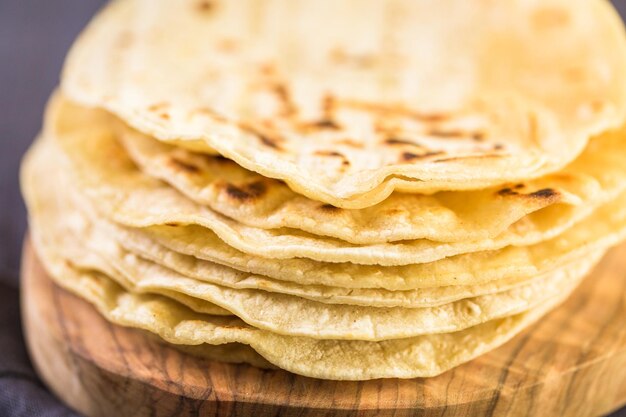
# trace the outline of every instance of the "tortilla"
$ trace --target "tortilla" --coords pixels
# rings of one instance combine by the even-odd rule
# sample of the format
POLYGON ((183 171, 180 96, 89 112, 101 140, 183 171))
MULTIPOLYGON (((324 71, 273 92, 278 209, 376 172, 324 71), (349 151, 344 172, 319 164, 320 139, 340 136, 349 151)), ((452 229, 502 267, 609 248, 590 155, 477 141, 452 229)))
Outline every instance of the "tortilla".
MULTIPOLYGON (((62 169, 68 169, 80 190, 94 202, 94 207, 104 216, 116 222, 133 227, 152 227, 166 229, 188 224, 198 224, 204 228, 183 228, 184 231, 194 230, 196 235, 186 237, 186 240, 206 240, 209 228, 229 245, 243 252, 271 259, 307 258, 325 262, 349 262, 357 264, 389 266, 431 262, 463 253, 499 249, 509 245, 531 245, 556 236, 590 214, 595 207, 619 193, 626 185, 618 175, 607 175, 610 186, 595 199, 577 209, 572 206, 552 206, 517 223, 495 238, 475 241, 439 242, 424 239, 365 245, 357 245, 335 239, 315 235, 291 229, 262 229, 244 225, 190 200, 167 185, 139 171, 116 140, 109 124, 100 122, 106 115, 91 111, 64 112, 63 102, 54 99, 51 103, 45 130, 68 163, 62 169)), ((624 167, 616 164, 616 174, 624 167)))
POLYGON ((492 321, 456 333, 438 334, 376 342, 325 340, 280 335, 252 327, 235 318, 199 314, 169 299, 156 295, 129 293, 104 275, 96 272, 77 269, 68 263, 57 263, 47 258, 44 252, 39 252, 51 275, 59 285, 84 298, 95 306, 105 318, 115 324, 142 329, 155 333, 168 342, 183 345, 241 343, 249 345, 268 361, 282 369, 310 377, 339 380, 363 380, 379 378, 409 378, 434 376, 497 347, 507 341, 564 300, 576 286, 566 288, 556 297, 546 302, 540 307, 518 315, 492 321))
MULTIPOLYGON (((596 167, 601 166, 610 173, 625 170, 626 156, 619 159, 613 151, 625 143, 622 137, 597 139, 603 144, 591 146, 573 164, 557 174, 509 186, 464 192, 442 192, 431 195, 395 193, 379 204, 364 209, 346 210, 312 200, 294 192, 281 181, 270 179, 244 169, 235 163, 222 157, 192 152, 182 148, 165 144, 131 129, 119 122, 110 121, 116 125, 119 139, 132 159, 144 173, 168 183, 189 198, 245 225, 266 229, 285 228, 299 229, 312 234, 332 237, 356 244, 368 244, 402 240, 427 239, 435 241, 453 242, 493 238, 524 217, 553 205, 569 204, 585 206, 588 201, 595 200, 608 184, 599 184, 594 177, 596 167)), ((66 111, 73 111, 69 104, 66 111)))
POLYGON ((129 253, 119 246, 106 232, 96 227, 67 204, 73 190, 58 179, 62 171, 48 170, 46 164, 40 162, 41 154, 33 157, 25 168, 25 193, 29 205, 33 239, 41 252, 46 252, 46 259, 60 259, 59 263, 68 263, 85 270, 97 270, 112 278, 126 289, 133 292, 162 294, 174 299, 192 299, 186 305, 199 312, 212 312, 201 307, 202 300, 212 307, 216 305, 236 315, 252 326, 280 334, 325 339, 385 340, 434 333, 447 333, 461 330, 490 320, 515 314, 531 309, 560 293, 561 289, 576 281, 594 265, 603 253, 590 254, 586 259, 509 290, 460 300, 434 307, 416 308, 383 308, 320 303, 289 295, 249 289, 234 289, 193 279, 129 253))
POLYGON ((111 2, 90 24, 70 51, 63 74, 62 89, 69 98, 83 104, 107 109, 137 129, 166 142, 209 153, 216 152, 263 176, 284 180, 296 193, 340 207, 361 208, 377 204, 396 190, 425 192, 482 188, 527 180, 558 170, 574 159, 583 149, 590 136, 622 124, 626 113, 626 41, 623 24, 609 2, 602 0, 518 0, 470 3, 462 0, 392 0, 308 1, 274 0, 260 4, 255 0, 201 2, 197 0, 131 0, 111 2))

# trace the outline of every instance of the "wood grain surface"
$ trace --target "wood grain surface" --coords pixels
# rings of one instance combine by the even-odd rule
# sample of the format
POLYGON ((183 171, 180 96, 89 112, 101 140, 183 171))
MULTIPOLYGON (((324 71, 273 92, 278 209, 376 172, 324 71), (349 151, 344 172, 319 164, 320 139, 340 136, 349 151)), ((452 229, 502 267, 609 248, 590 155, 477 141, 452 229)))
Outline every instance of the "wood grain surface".
POLYGON ((22 285, 24 326, 31 355, 41 377, 58 396, 73 408, 90 417, 129 416, 305 416, 384 415, 456 416, 592 416, 605 414, 626 403, 626 244, 612 250, 566 303, 505 345, 477 359, 434 378, 406 380, 391 379, 360 382, 326 381, 297 376, 281 370, 260 370, 250 366, 218 363, 184 354, 139 331, 112 325, 104 320, 89 304, 54 285, 47 276, 27 243, 24 250, 22 285))

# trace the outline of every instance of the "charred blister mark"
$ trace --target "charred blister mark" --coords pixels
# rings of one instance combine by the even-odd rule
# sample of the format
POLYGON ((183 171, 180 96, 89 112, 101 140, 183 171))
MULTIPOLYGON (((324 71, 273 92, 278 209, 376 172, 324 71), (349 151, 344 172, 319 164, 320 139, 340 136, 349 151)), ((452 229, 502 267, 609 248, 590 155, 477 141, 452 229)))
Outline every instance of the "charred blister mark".
POLYGON ((427 158, 434 156, 444 154, 440 151, 429 151, 427 152, 419 153, 407 152, 403 152, 400 157, 400 162, 408 163, 427 158))
POLYGON ((182 160, 173 156, 171 156, 167 161, 168 165, 179 171, 183 171, 192 174, 197 174, 201 172, 201 169, 197 166, 187 161, 182 160))
POLYGON ((281 146, 282 140, 277 136, 271 135, 267 133, 262 132, 256 128, 243 123, 239 123, 239 127, 243 130, 257 137, 260 142, 264 145, 275 150, 281 151, 283 150, 281 146))
POLYGON ((506 187, 502 189, 498 191, 497 190, 497 194, 501 196, 506 196, 519 195, 519 192, 516 191, 509 187, 506 187))
POLYGON ((536 191, 529 194, 528 195, 535 198, 549 199, 558 196, 559 194, 556 190, 549 188, 545 188, 536 191))
POLYGON ((263 144, 273 149, 279 150, 283 149, 279 146, 278 141, 265 135, 257 133, 257 136, 261 142, 263 144))
POLYGON ((559 196, 559 192, 551 188, 546 188, 542 189, 526 194, 522 193, 518 191, 525 187, 525 185, 520 183, 521 184, 517 184, 503 188, 497 191, 497 194, 501 196, 518 196, 529 197, 535 199, 545 199, 549 200, 553 199, 558 196, 559 196))
POLYGON ((263 181, 259 180, 251 183, 240 186, 236 186, 232 184, 225 184, 225 191, 229 197, 240 202, 249 202, 261 198, 267 191, 267 187, 263 181))
POLYGON ((304 130, 312 131, 321 130, 340 130, 343 128, 336 120, 335 114, 337 106, 335 98, 329 94, 323 96, 321 104, 321 110, 322 116, 317 120, 310 122, 303 123, 300 127, 304 130))
POLYGON ((330 204, 323 204, 318 207, 321 211, 322 211, 326 213, 331 214, 339 213, 342 209, 338 207, 336 207, 330 204))
POLYGON ((305 124, 305 128, 312 130, 340 130, 341 126, 333 120, 328 118, 323 118, 319 120, 305 124))
POLYGON ((339 152, 335 151, 329 151, 319 150, 314 153, 314 155, 326 157, 334 157, 339 158, 343 161, 341 162, 343 166, 347 166, 351 164, 350 163, 346 156, 339 152))
POLYGON ((304 121, 297 124, 297 128, 305 132, 312 132, 326 130, 332 130, 336 131, 342 129, 342 126, 336 120, 335 114, 336 108, 336 101, 332 95, 327 94, 322 97, 321 104, 321 116, 319 119, 311 121, 304 121))
POLYGON ((178 222, 166 222, 165 225, 169 227, 178 227, 182 226, 182 224, 178 222))
POLYGON ((399 138, 400 137, 392 137, 385 139, 383 143, 387 145, 396 146, 400 145, 401 146, 405 145, 417 147, 421 148, 425 148, 423 146, 416 142, 411 140, 399 138))

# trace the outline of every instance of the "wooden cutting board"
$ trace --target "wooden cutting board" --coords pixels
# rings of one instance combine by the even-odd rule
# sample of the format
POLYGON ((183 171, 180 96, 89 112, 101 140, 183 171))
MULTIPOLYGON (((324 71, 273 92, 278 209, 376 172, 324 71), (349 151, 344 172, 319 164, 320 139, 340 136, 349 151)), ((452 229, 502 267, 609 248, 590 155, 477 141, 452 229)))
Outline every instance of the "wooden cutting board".
POLYGON ((22 303, 25 331, 32 359, 41 377, 58 396, 73 408, 90 417, 199 416, 375 416, 590 416, 604 414, 626 403, 626 245, 613 249, 566 303, 501 348, 434 378, 406 380, 391 379, 360 382, 326 381, 297 376, 281 370, 260 370, 247 365, 222 364, 186 355, 139 331, 112 325, 104 320, 90 305, 52 284, 27 242, 25 246, 22 273, 22 303))

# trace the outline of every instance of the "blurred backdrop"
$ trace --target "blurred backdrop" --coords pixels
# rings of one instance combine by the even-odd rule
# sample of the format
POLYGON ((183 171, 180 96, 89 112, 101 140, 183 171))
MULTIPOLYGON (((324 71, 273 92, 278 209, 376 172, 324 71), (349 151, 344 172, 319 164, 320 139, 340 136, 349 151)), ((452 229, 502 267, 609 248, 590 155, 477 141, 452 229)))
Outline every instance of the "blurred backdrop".
MULTIPOLYGON (((19 400, 2 385, 3 377, 25 376, 26 380, 34 378, 26 358, 19 333, 19 313, 16 290, 20 260, 21 241, 26 227, 25 211, 18 187, 18 170, 21 157, 41 127, 42 112, 48 96, 58 81, 59 72, 66 52, 76 35, 98 8, 104 4, 105 0, 0 0, 0 416, 11 415, 52 415, 53 406, 44 401, 40 409, 26 399, 19 400)), ((612 1, 626 17, 626 0, 612 1)), ((60 409, 53 415, 68 415, 60 409)), ((16 386, 17 382, 11 382, 10 388, 16 386)), ((618 414, 626 417, 626 410, 618 414)))
POLYGON ((42 111, 48 96, 58 82, 59 72, 66 52, 76 35, 94 13, 104 4, 105 0, 0 0, 0 282, 14 281, 17 275, 20 259, 20 242, 25 229, 25 212, 18 185, 18 170, 21 157, 41 127, 42 111))

